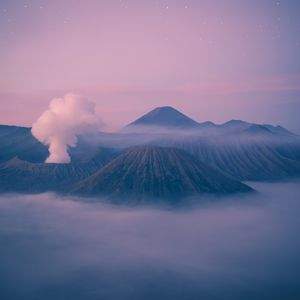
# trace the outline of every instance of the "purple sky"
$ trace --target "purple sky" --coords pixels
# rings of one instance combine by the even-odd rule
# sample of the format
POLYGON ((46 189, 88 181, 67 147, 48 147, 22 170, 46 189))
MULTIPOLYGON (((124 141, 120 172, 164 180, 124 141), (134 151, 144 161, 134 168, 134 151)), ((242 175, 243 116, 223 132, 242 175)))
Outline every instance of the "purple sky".
POLYGON ((210 120, 220 123, 233 118, 257 122, 279 124, 300 133, 300 2, 288 0, 281 1, 265 0, 181 0, 159 1, 111 0, 107 1, 43 0, 26 1, 0 0, 0 124, 31 125, 47 106, 52 97, 60 97, 69 92, 80 93, 96 102, 99 115, 107 125, 107 129, 116 129, 156 106, 171 105, 199 121, 210 120))

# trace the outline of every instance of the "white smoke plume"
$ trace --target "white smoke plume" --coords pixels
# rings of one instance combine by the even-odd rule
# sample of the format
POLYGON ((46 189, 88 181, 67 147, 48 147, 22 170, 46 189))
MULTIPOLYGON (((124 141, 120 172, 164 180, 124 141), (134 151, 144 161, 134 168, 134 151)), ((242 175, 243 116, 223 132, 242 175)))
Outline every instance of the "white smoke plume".
POLYGON ((46 161, 48 163, 69 163, 71 160, 67 150, 67 146, 76 146, 77 140, 77 135, 87 133, 96 130, 100 124, 95 112, 95 104, 82 96, 73 94, 67 94, 62 98, 54 98, 50 103, 48 108, 38 119, 32 126, 32 134, 41 142, 46 145, 49 145, 49 150, 50 154, 46 161))

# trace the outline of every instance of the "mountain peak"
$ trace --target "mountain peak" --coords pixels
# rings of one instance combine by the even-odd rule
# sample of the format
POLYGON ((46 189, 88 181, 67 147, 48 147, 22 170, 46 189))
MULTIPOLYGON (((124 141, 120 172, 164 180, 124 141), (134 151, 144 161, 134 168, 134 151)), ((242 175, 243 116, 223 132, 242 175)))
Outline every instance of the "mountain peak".
POLYGON ((267 124, 263 124, 264 128, 265 127, 273 133, 283 135, 291 136, 295 136, 296 135, 292 132, 291 132, 282 126, 280 125, 275 126, 267 124))
POLYGON ((271 130, 269 130, 266 126, 257 124, 253 124, 248 127, 248 128, 243 131, 243 133, 252 134, 266 134, 270 135, 272 134, 271 130))
POLYGON ((179 112, 179 111, 171 106, 159 106, 161 107, 157 107, 152 110, 153 111, 174 111, 179 112))
POLYGON ((251 124, 245 121, 236 119, 231 119, 233 120, 228 121, 223 124, 222 123, 222 127, 232 129, 244 129, 250 126, 251 124))
POLYGON ((172 128, 190 128, 198 126, 198 123, 176 109, 170 106, 161 106, 163 107, 158 107, 154 109, 147 113, 128 125, 126 127, 139 126, 152 126, 172 128))

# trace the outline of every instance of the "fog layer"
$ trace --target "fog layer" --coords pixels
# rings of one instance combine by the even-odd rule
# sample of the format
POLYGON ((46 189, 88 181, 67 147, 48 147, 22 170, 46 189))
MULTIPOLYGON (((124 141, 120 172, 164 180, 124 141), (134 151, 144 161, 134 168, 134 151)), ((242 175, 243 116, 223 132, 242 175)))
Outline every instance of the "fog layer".
POLYGON ((260 193, 239 199, 228 199, 224 201, 191 208, 170 210, 155 208, 129 208, 93 203, 83 203, 69 199, 61 199, 52 194, 4 196, 0 197, 0 298, 29 300, 92 299, 221 299, 300 299, 300 280, 299 276, 300 256, 299 228, 300 224, 300 187, 299 182, 275 184, 251 184, 260 193))

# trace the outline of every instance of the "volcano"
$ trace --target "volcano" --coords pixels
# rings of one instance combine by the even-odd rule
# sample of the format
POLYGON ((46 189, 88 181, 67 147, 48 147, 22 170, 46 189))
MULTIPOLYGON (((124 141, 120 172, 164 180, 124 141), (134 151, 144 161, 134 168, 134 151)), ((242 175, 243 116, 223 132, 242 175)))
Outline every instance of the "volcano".
POLYGON ((146 126, 159 127, 181 129, 196 128, 199 124, 195 121, 189 117, 177 110, 172 107, 168 106, 164 106, 162 107, 158 107, 152 110, 126 126, 126 130, 135 127, 142 127, 146 126))
POLYGON ((108 196, 112 198, 144 200, 147 199, 166 199, 173 201, 189 196, 205 194, 225 194, 239 192, 247 192, 252 190, 250 187, 208 166, 182 150, 167 147, 145 146, 139 146, 128 150, 102 168, 96 173, 75 185, 73 192, 76 194, 93 197, 100 195, 108 196))

